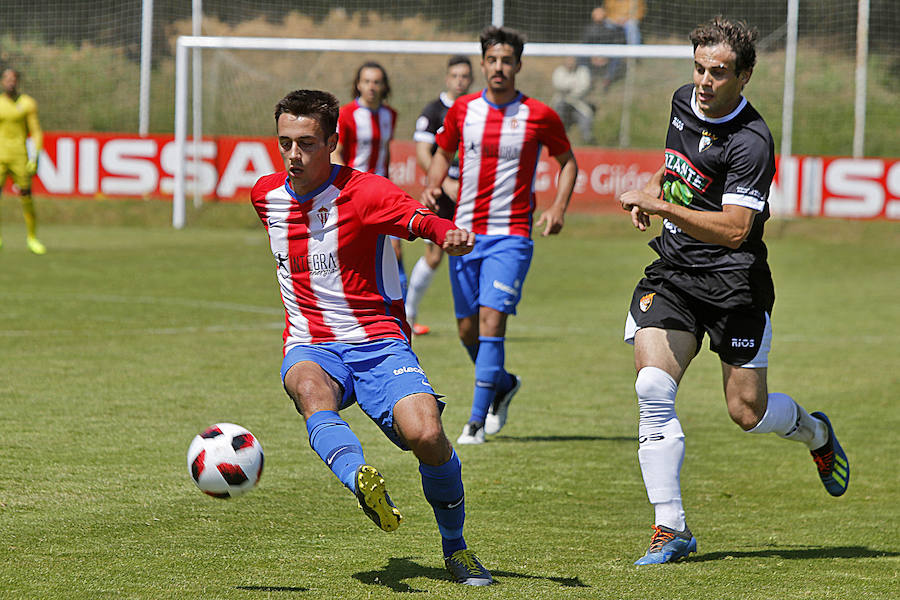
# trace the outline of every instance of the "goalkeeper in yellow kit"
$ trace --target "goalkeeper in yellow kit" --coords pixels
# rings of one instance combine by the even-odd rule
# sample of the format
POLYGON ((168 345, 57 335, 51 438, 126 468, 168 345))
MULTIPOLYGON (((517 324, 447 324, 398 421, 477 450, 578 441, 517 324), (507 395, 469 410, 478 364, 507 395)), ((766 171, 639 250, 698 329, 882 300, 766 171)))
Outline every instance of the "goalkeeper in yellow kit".
POLYGON ((41 255, 46 253, 46 248, 36 237, 36 220, 33 199, 31 195, 31 181, 37 170, 37 160, 43 145, 43 135, 38 119, 37 104, 31 96, 17 92, 19 72, 11 68, 5 68, 0 75, 0 135, 0 190, 4 184, 8 176, 12 179, 14 186, 19 190, 27 232, 27 246, 31 252, 41 255), (33 140, 33 158, 29 158, 26 143, 28 136, 33 140))

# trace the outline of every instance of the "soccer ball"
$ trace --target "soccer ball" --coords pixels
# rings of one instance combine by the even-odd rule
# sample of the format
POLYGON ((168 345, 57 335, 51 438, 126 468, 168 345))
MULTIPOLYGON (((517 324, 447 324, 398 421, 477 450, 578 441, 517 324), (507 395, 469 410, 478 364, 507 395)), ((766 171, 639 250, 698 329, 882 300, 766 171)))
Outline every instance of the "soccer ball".
POLYGON ((226 499, 244 494, 250 490, 257 484, 263 469, 264 457, 261 445, 254 435, 243 427, 230 423, 219 423, 210 427, 195 437, 189 447, 187 454, 187 465, 189 474, 196 485, 205 493, 213 497, 226 499))

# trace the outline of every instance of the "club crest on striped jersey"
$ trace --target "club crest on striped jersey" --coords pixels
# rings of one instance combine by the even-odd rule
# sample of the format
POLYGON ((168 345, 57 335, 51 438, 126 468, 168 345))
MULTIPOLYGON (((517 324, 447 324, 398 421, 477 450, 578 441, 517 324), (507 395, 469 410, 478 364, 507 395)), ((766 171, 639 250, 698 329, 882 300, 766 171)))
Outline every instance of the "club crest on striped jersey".
POLYGON ((322 227, 326 225, 330 213, 330 209, 323 206, 316 211, 316 215, 322 227))
POLYGON ((650 308, 652 304, 656 292, 651 292, 641 297, 639 303, 640 310, 643 312, 647 312, 650 308))

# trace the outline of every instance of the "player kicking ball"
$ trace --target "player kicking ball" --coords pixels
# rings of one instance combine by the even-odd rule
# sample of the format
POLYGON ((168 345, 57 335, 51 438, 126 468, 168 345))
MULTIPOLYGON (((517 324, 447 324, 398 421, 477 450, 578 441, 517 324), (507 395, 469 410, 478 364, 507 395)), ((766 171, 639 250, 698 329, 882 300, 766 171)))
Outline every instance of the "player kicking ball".
POLYGON ((484 586, 494 581, 463 538, 465 515, 461 463, 443 430, 440 415, 443 405, 410 347, 410 333, 403 306, 398 270, 389 237, 425 237, 453 256, 471 252, 475 235, 438 217, 383 177, 332 164, 329 158, 337 143, 338 102, 333 95, 323 91, 299 90, 286 95, 276 106, 275 115, 279 147, 286 171, 261 177, 251 191, 251 201, 267 231, 276 264, 277 278, 287 317, 281 373, 284 387, 306 421, 310 445, 341 482, 355 495, 366 515, 383 531, 395 531, 403 519, 387 492, 383 475, 366 461, 359 440, 338 412, 356 403, 395 445, 417 456, 425 499, 431 504, 441 537, 445 566, 457 583, 484 586))
POLYGON ((770 317, 774 302, 774 289, 763 238, 764 223, 769 217, 768 195, 775 171, 773 139, 763 119, 741 94, 754 68, 756 31, 718 16, 691 32, 694 55, 693 83, 679 88, 673 97, 663 166, 643 189, 628 191, 619 197, 637 229, 646 231, 652 214, 664 218, 661 234, 649 243, 660 257, 645 269, 645 275, 634 291, 625 328, 625 340, 633 344, 639 412, 639 461, 647 493, 655 511, 654 532, 647 552, 634 564, 645 565, 676 561, 697 551, 697 541, 686 524, 679 479, 685 450, 684 435, 675 410, 675 398, 681 378, 707 334, 721 362, 726 403, 731 419, 747 433, 771 433, 804 444, 810 451, 827 492, 838 497, 848 489, 851 468, 828 418, 821 412, 809 413, 785 393, 768 393, 766 376, 772 333, 770 317))

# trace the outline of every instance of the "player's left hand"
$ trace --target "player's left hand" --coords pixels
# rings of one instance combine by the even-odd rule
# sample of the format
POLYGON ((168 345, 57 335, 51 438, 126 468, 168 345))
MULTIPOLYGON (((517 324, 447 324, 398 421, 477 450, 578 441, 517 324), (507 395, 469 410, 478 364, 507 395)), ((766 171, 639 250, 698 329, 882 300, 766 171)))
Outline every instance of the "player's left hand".
POLYGON ((564 223, 564 211, 551 206, 550 208, 543 212, 536 225, 537 229, 544 227, 541 235, 545 237, 557 234, 563 229, 564 223))
POLYGON ((474 246, 476 236, 474 232, 470 232, 464 229, 453 229, 446 233, 444 242, 442 248, 448 255, 455 256, 459 256, 470 253, 474 246))
POLYGON ((37 169, 38 165, 36 160, 29 160, 26 164, 26 171, 29 176, 33 176, 37 173, 37 169))
POLYGON ((657 209, 655 202, 663 202, 641 190, 630 190, 618 196, 623 208, 623 209, 630 212, 633 225, 639 230, 644 231, 650 226, 650 214, 656 214, 657 209))

